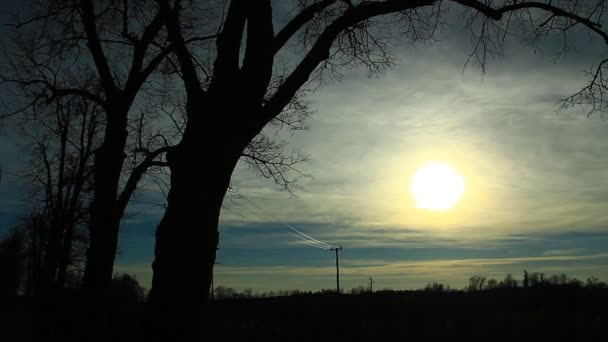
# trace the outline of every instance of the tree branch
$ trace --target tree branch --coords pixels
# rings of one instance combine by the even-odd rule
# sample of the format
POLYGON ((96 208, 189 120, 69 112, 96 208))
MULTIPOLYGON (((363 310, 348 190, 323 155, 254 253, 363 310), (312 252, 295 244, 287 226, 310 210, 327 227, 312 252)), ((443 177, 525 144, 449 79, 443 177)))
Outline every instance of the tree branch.
POLYGON ((464 6, 472 8, 480 12, 494 20, 502 20, 503 14, 525 9, 540 9, 552 13, 553 16, 571 19, 578 23, 580 23, 588 28, 602 37, 608 45, 608 34, 601 29, 601 24, 594 22, 589 19, 552 5, 550 3, 532 2, 527 2, 515 3, 497 8, 493 8, 482 2, 477 0, 449 0, 464 6))
POLYGON ((101 84, 109 99, 117 96, 118 89, 111 71, 97 32, 95 15, 92 0, 80 0, 80 6, 82 14, 82 20, 87 36, 87 45, 91 53, 99 75, 100 76, 101 84))
POLYGON ((124 212, 129 201, 139 182, 147 170, 152 166, 166 166, 166 163, 155 160, 158 156, 171 150, 172 146, 166 146, 147 153, 145 159, 138 165, 135 168, 130 175, 118 199, 117 207, 121 217, 124 212))
POLYGON ((218 81, 223 85, 234 82, 234 76, 237 74, 240 60, 240 50, 242 38, 246 20, 246 10, 247 4, 251 0, 232 0, 230 4, 223 28, 217 40, 217 57, 214 63, 214 84, 219 85, 218 81))
POLYGON ((179 22, 180 11, 179 10, 179 1, 176 1, 173 8, 171 6, 168 0, 160 0, 160 6, 161 12, 167 28, 169 40, 175 48, 175 52, 182 71, 182 76, 186 90, 189 99, 196 99, 200 100, 200 96, 205 94, 200 82, 192 56, 187 47, 182 34, 179 22))
POLYGON ((314 18, 316 14, 320 13, 328 7, 335 3, 338 0, 322 0, 324 1, 317 2, 305 8, 301 11, 287 24, 282 28, 280 32, 276 35, 273 48, 273 52, 276 54, 301 28, 314 18))
POLYGON ((246 49, 241 72, 244 83, 244 88, 247 89, 247 97, 252 98, 255 103, 259 103, 266 92, 272 76, 274 54, 272 50, 274 34, 273 29, 271 0, 259 0, 254 3, 250 2, 247 7, 247 36, 246 49))
POLYGON ((320 63, 329 58, 332 45, 340 33, 349 27, 376 16, 386 14, 402 11, 419 7, 433 5, 436 0, 418 0, 410 1, 388 0, 381 2, 363 2, 358 6, 347 9, 342 16, 338 18, 326 27, 312 47, 295 69, 285 80, 265 106, 264 116, 260 123, 262 127, 264 126, 281 112, 300 88, 307 82, 311 74, 317 67, 320 63))

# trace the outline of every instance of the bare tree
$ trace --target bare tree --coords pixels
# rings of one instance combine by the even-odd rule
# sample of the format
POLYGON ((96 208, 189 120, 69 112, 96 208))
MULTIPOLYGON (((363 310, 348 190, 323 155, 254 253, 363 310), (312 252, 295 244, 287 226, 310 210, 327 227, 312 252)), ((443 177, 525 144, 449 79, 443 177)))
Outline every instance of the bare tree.
MULTIPOLYGON (((100 108, 95 104, 78 97, 62 97, 56 99, 45 111, 35 112, 21 123, 23 134, 29 137, 25 150, 32 157, 27 177, 32 180, 30 203, 41 206, 38 210, 46 217, 48 228, 41 225, 33 225, 46 231, 44 239, 38 242, 44 247, 41 251, 41 265, 38 292, 52 292, 63 287, 68 269, 72 263, 73 245, 74 240, 82 242, 79 231, 83 224, 88 222, 89 193, 91 188, 93 151, 99 142, 100 108)), ((32 235, 40 236, 43 234, 32 231, 32 235)))
POLYGON ((159 87, 158 81, 153 83, 150 78, 163 62, 171 50, 163 36, 163 25, 156 1, 139 0, 71 1, 31 1, 27 19, 15 15, 13 43, 4 49, 4 58, 0 68, 0 81, 14 94, 3 98, 4 119, 27 113, 34 113, 58 99, 78 97, 102 110, 100 141, 93 150, 92 183, 92 198, 89 220, 90 242, 88 248, 82 288, 88 296, 91 314, 102 316, 104 302, 112 275, 117 246, 120 221, 138 182, 150 166, 162 163, 162 158, 169 145, 149 150, 142 146, 156 147, 156 143, 143 145, 137 150, 138 164, 125 173, 125 160, 131 151, 126 150, 133 117, 138 118, 140 113, 134 110, 142 87, 151 91, 159 87))
POLYGON ((474 275, 469 278, 469 283, 466 289, 469 291, 481 291, 484 287, 485 281, 486 283, 486 278, 482 276, 480 276, 474 275))
MULTIPOLYGON (((97 109, 97 140, 86 147, 86 178, 90 179, 91 201, 86 203, 89 237, 84 270, 83 289, 88 298, 91 321, 103 321, 104 306, 117 249, 120 223, 131 197, 142 185, 141 180, 147 174, 162 176, 150 179, 162 188, 166 163, 164 155, 183 134, 187 120, 182 102, 183 90, 172 81, 178 76, 177 62, 169 57, 177 45, 167 41, 162 18, 155 0, 61 1, 32 1, 26 18, 15 15, 13 43, 4 47, 0 73, 0 83, 9 96, 3 98, 0 119, 23 118, 33 127, 40 125, 39 131, 57 127, 49 136, 30 135, 34 150, 41 158, 31 175, 42 185, 43 209, 33 216, 31 223, 32 266, 31 278, 49 288, 65 282, 70 255, 76 206, 83 207, 77 199, 82 184, 76 186, 64 172, 71 163, 66 152, 70 145, 68 128, 76 125, 81 116, 61 117, 66 105, 75 103, 97 109), (40 114, 48 112, 56 113, 57 117, 50 121, 40 120, 40 114), (51 153, 49 146, 56 142, 59 149, 51 153)), ((264 177, 272 179, 289 191, 298 185, 294 182, 299 174, 294 166, 307 158, 298 153, 284 153, 286 144, 270 132, 257 137, 241 156, 264 177), (293 170, 297 177, 288 177, 293 170)), ((184 26, 201 18, 210 19, 209 24, 198 26, 200 35, 188 37, 187 44, 202 51, 211 47, 206 42, 215 37, 217 32, 206 30, 207 25, 215 30, 220 21, 222 8, 216 4, 207 8, 197 7, 196 15, 182 18, 184 26)), ((304 119, 308 114, 305 105, 293 101, 295 115, 282 116, 275 121, 275 131, 285 127, 294 130, 305 129, 304 119)), ((202 60, 195 62, 202 73, 210 67, 202 60)))
POLYGON ((45 105, 36 106, 33 110, 22 113, 18 125, 23 136, 27 138, 22 150, 29 159, 29 163, 22 174, 22 179, 27 180, 29 191, 24 200, 30 212, 21 222, 20 229, 24 234, 27 244, 26 255, 28 274, 26 293, 33 296, 35 307, 33 311, 36 337, 40 339, 48 338, 57 325, 53 311, 62 301, 63 291, 70 273, 84 267, 84 256, 89 239, 88 228, 89 208, 91 200, 93 151, 99 145, 102 110, 97 104, 77 96, 55 97, 45 105))
MULTIPOLYGON (((585 1, 449 0, 395 0, 371 1, 306 0, 281 2, 282 13, 289 13, 287 20, 278 30, 273 26, 281 19, 271 0, 256 1, 234 0, 225 3, 216 36, 203 47, 189 45, 189 38, 196 35, 198 22, 190 20, 197 11, 197 1, 161 0, 160 5, 169 40, 175 48, 174 52, 187 95, 186 110, 187 123, 181 142, 166 155, 171 172, 171 189, 168 195, 168 207, 157 229, 153 281, 151 294, 152 308, 151 330, 157 338, 170 338, 177 332, 183 340, 195 340, 201 337, 200 319, 204 313, 218 241, 218 220, 222 202, 236 164, 250 145, 267 127, 297 106, 297 101, 306 89, 321 84, 328 78, 339 77, 341 68, 357 65, 364 65, 372 75, 392 66, 393 58, 389 52, 391 32, 403 32, 403 42, 432 41, 437 31, 445 26, 448 10, 461 9, 465 14, 454 17, 470 30, 474 47, 469 60, 485 67, 488 57, 494 54, 501 54, 504 40, 511 35, 518 35, 527 43, 532 44, 555 33, 565 38, 568 31, 580 27, 606 40, 607 34, 601 29, 604 19, 604 1, 594 0, 585 1), (289 52, 289 46, 296 46, 297 56, 289 52)), ((201 26, 209 29, 209 21, 201 26)))

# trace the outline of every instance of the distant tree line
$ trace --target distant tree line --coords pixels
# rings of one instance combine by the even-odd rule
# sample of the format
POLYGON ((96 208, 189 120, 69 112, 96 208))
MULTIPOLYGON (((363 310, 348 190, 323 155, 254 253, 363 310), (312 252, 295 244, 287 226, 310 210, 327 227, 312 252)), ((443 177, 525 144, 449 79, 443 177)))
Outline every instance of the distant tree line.
POLYGON ((523 273, 523 278, 519 281, 514 278, 511 274, 507 274, 503 280, 499 281, 493 278, 488 279, 484 276, 474 275, 469 278, 469 282, 465 289, 467 291, 475 291, 522 287, 523 288, 537 288, 558 287, 581 288, 607 288, 608 284, 595 277, 589 277, 584 281, 571 277, 564 273, 558 274, 551 274, 547 275, 543 273, 537 272, 529 273, 526 269, 523 273))
MULTIPOLYGON (((608 288, 608 284, 596 277, 590 277, 583 281, 569 276, 563 273, 546 275, 540 272, 527 273, 529 271, 524 271, 522 280, 517 280, 511 274, 507 274, 503 279, 499 281, 493 278, 488 279, 484 276, 474 275, 470 277, 467 285, 462 289, 453 288, 449 285, 436 282, 429 282, 421 289, 412 291, 433 292, 469 292, 502 289, 525 288, 569 288, 604 289, 608 288)), ((287 290, 254 291, 250 288, 246 288, 240 291, 237 289, 220 285, 214 288, 213 299, 236 299, 259 298, 287 297, 291 296, 314 295, 335 294, 335 289, 322 289, 317 291, 287 290)), ((356 295, 367 294, 371 293, 370 288, 365 286, 357 286, 346 292, 347 294, 356 295)), ((384 293, 401 291, 385 288, 374 292, 384 293)))

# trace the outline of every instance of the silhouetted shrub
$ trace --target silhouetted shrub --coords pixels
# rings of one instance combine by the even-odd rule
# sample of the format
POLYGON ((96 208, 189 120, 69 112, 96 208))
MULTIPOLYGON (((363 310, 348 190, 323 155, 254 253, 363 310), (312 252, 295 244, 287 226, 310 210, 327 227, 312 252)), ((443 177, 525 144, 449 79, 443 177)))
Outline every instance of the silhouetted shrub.
POLYGON ((440 283, 434 282, 430 283, 429 283, 425 286, 424 291, 429 292, 444 292, 449 291, 449 286, 446 287, 445 285, 440 283))
POLYGON ((143 302, 144 298, 145 290, 139 283, 134 275, 124 274, 119 275, 115 275, 112 280, 110 288, 110 297, 113 304, 122 307, 132 307, 143 302))

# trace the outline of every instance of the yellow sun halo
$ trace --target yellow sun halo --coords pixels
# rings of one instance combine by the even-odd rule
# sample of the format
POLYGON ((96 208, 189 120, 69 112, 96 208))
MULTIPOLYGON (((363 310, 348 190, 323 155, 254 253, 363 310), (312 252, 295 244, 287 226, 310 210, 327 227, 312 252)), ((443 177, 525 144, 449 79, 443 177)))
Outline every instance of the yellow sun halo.
POLYGON ((453 168, 449 165, 443 162, 429 162, 417 170, 410 183, 410 191, 414 198, 417 207, 423 209, 435 211, 445 211, 451 209, 460 200, 464 193, 465 187, 465 182, 462 176, 453 168))

